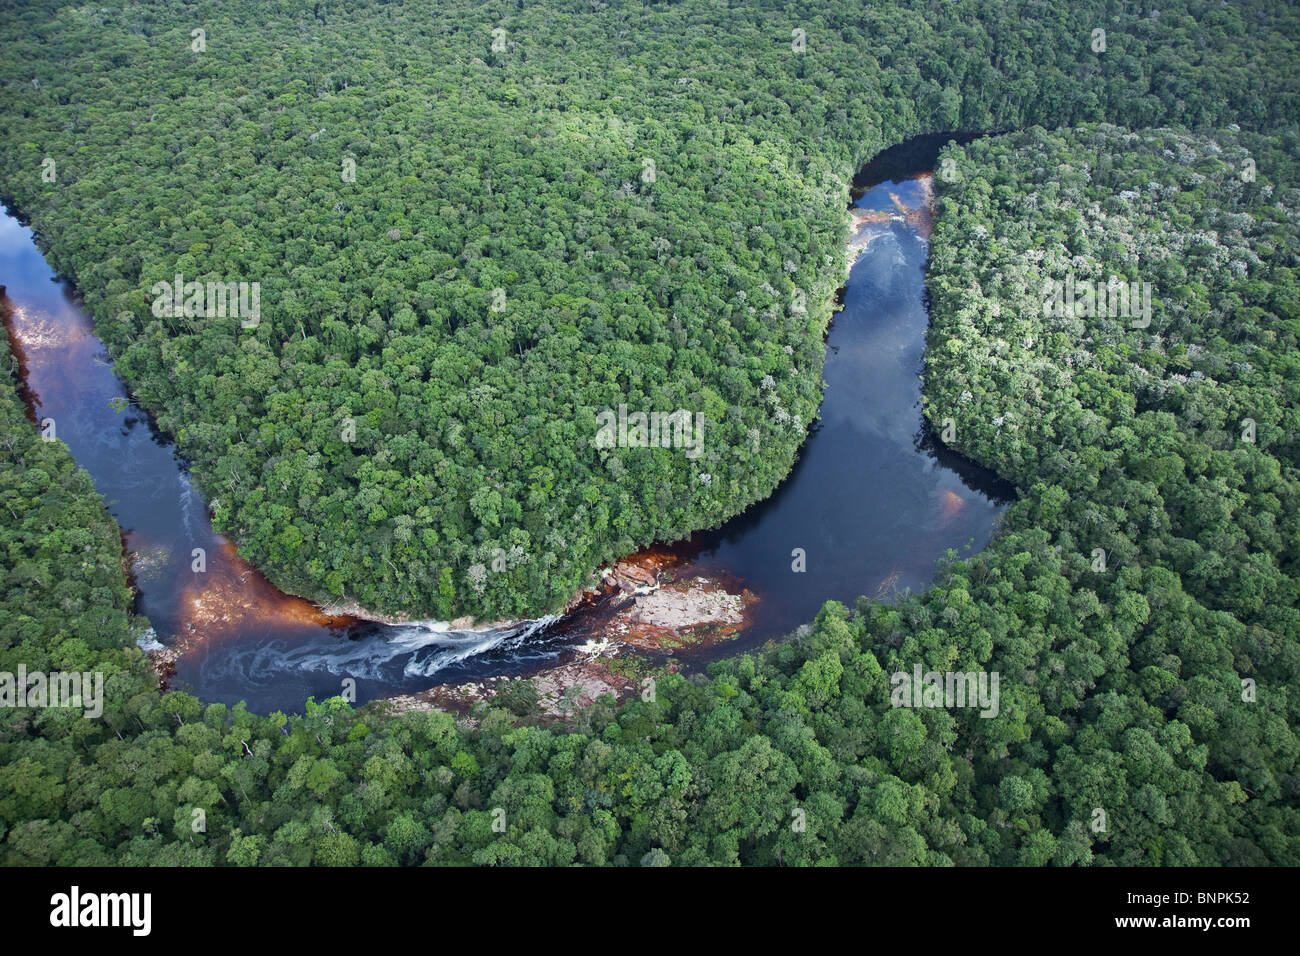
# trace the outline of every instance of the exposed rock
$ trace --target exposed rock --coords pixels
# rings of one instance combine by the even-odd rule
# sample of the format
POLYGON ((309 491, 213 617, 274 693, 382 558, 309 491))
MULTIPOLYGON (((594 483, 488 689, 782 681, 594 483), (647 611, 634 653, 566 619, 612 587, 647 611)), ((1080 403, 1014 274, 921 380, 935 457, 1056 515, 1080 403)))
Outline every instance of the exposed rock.
POLYGON ((585 709, 607 694, 621 701, 637 688, 624 677, 613 673, 599 658, 567 665, 543 672, 533 679, 539 698, 539 706, 544 716, 552 717, 571 717, 585 709))
POLYGON ((604 636, 636 649, 663 652, 693 645, 706 645, 734 635, 749 623, 748 609, 758 598, 747 590, 735 595, 709 579, 701 577, 664 585, 653 591, 630 598, 606 625, 604 636))
MULTIPOLYGON (((331 618, 348 617, 384 624, 389 626, 414 623, 421 623, 407 615, 387 615, 364 608, 354 602, 328 602, 318 605, 321 613, 331 618)), ((483 631, 525 623, 521 621, 503 620, 485 622, 477 621, 471 616, 466 615, 448 622, 448 628, 452 630, 462 630, 483 631)))
POLYGON ((461 725, 471 728, 477 726, 479 720, 469 715, 477 703, 491 701, 516 682, 530 681, 537 694, 536 716, 552 721, 572 719, 605 695, 611 695, 620 702, 639 690, 630 679, 611 671, 606 659, 617 652, 617 648, 608 644, 594 646, 596 652, 565 664, 543 670, 531 676, 504 676, 456 685, 442 685, 420 693, 389 698, 380 705, 390 714, 416 710, 437 710, 462 715, 461 725))
MULTIPOLYGON (((661 667, 676 668, 676 663, 664 663, 657 655, 690 646, 701 646, 733 636, 749 624, 749 609, 758 599, 750 590, 731 593, 719 582, 697 575, 674 581, 670 578, 682 568, 682 558, 667 548, 642 551, 596 573, 603 585, 578 591, 565 609, 566 613, 585 603, 600 615, 589 642, 576 650, 576 659, 540 669, 526 678, 504 676, 452 685, 441 685, 419 693, 394 697, 380 704, 392 713, 423 708, 459 714, 468 727, 478 723, 470 714, 475 704, 492 700, 522 678, 531 681, 538 695, 537 715, 547 719, 571 718, 607 693, 621 701, 638 689, 631 679, 609 669, 608 659, 628 650, 654 651, 661 667)), ((459 618, 448 625, 455 629, 470 629, 475 625, 471 618, 459 618)))
POLYGON ((332 601, 319 604, 321 612, 330 617, 351 617, 363 620, 390 625, 410 623, 411 619, 408 615, 385 615, 364 608, 354 602, 332 601))
POLYGON ((743 622, 744 597, 719 590, 709 590, 702 587, 693 587, 687 590, 661 589, 637 599, 629 617, 633 622, 677 629, 705 624, 743 622))
POLYGON ((615 586, 625 593, 636 593, 645 589, 652 589, 658 586, 657 572, 651 567, 645 567, 626 559, 616 563, 613 568, 606 571, 604 578, 606 584, 615 586))

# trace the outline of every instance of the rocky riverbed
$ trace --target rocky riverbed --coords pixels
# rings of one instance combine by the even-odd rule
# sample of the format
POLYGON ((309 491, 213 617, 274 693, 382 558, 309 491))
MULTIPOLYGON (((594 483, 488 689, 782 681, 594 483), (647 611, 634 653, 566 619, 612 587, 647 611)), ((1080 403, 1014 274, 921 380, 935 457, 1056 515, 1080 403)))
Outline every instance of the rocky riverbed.
POLYGON ((647 681, 654 673, 677 670, 680 665, 672 656, 682 649, 709 645, 735 635, 747 625, 758 598, 750 591, 730 592, 717 580, 702 576, 672 579, 680 560, 664 550, 650 549, 601 570, 602 588, 579 595, 589 612, 601 618, 592 626, 593 638, 575 650, 572 659, 528 674, 437 686, 425 692, 389 698, 382 706, 396 713, 419 708, 452 711, 473 722, 477 706, 484 702, 521 709, 547 722, 566 721, 607 695, 619 703, 647 689, 647 681))

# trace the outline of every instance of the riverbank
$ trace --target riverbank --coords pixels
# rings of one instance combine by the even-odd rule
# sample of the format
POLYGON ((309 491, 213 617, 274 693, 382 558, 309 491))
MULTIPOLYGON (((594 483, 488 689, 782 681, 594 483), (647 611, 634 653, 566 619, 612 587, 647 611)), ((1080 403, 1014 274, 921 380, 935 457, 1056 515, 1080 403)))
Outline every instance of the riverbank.
MULTIPOLYGON (((389 706, 398 710, 437 709, 467 716, 483 705, 521 706, 521 699, 537 697, 528 714, 544 721, 560 721, 607 695, 621 701, 637 689, 636 676, 689 663, 695 666, 738 643, 754 650, 757 642, 745 640, 763 606, 745 571, 720 573, 721 568, 740 567, 727 560, 697 565, 696 559, 715 535, 702 534, 681 545, 649 547, 594 573, 599 585, 574 592, 560 620, 546 630, 577 635, 576 644, 545 664, 518 673, 450 680, 420 692, 385 695, 389 706)), ((925 240, 931 227, 932 175, 922 172, 871 190, 870 208, 850 208, 846 255, 850 269, 877 239, 892 246, 879 265, 867 268, 862 283, 880 282, 885 264, 895 262, 898 227, 925 240)), ((779 584, 766 580, 763 589, 806 586, 817 594, 803 609, 782 608, 775 627, 764 625, 764 637, 787 632, 807 620, 825 598, 851 599, 856 593, 874 594, 879 600, 930 576, 933 559, 927 548, 917 571, 907 572, 908 560, 882 554, 880 569, 857 569, 851 593, 827 581, 825 574, 799 574, 784 560, 779 584)), ((911 409, 914 383, 878 374, 888 394, 859 394, 845 382, 822 413, 837 415, 855 414, 853 408, 899 404, 911 409)), ((394 626, 432 624, 375 614, 353 604, 333 604, 321 610, 394 626)), ((465 635, 489 634, 495 628, 527 626, 531 621, 482 623, 463 618, 435 626, 465 635)), ((864 353, 889 362, 897 341, 883 327, 884 340, 863 339, 864 353)), ((835 340, 852 340, 875 323, 862 315, 842 321, 835 340)), ((820 513, 831 477, 829 473, 795 510, 820 513)), ((948 487, 935 490, 934 512, 947 523, 953 499, 966 500, 948 487)), ((846 433, 838 438, 823 437, 822 444, 863 441, 855 433, 846 433)), ((909 439, 901 449, 881 448, 890 454, 916 455, 909 439)), ((861 499, 855 482, 836 498, 861 499)), ((758 539, 754 550, 771 554, 771 542, 758 539)), ((916 296, 916 315, 922 323, 928 321, 916 296)), ((877 445, 863 449, 867 457, 880 457, 877 445)), ((763 503, 751 512, 759 516, 773 506, 763 503)), ((828 343, 828 363, 833 363, 836 345, 828 343)), ((845 463, 825 465, 839 475, 845 463)), ((923 335, 916 334, 916 350, 922 347, 923 335)), ((766 564, 763 574, 770 577, 774 569, 766 564)), ((866 540, 880 540, 878 534, 867 533, 866 540)), ((848 563, 837 560, 841 575, 848 563)), ((791 553, 788 544, 777 555, 791 553)))
POLYGON ((473 712, 482 704, 501 704, 546 722, 566 721, 606 696, 618 703, 646 689, 645 681, 656 674, 681 669, 674 653, 723 643, 749 626, 758 597, 745 588, 734 594, 716 579, 697 575, 678 581, 672 577, 683 561, 665 549, 648 549, 602 570, 602 589, 580 595, 586 611, 599 617, 592 630, 599 635, 573 650, 573 659, 524 674, 439 685, 422 692, 391 697, 375 705, 390 713, 432 709, 456 713, 474 724, 473 712))
MULTIPOLYGON (((440 685, 420 693, 391 696, 386 704, 390 710, 435 709, 456 713, 466 718, 479 707, 497 702, 512 704, 536 694, 536 702, 529 715, 545 721, 565 720, 606 695, 620 702, 636 691, 638 685, 622 671, 677 665, 673 653, 701 649, 733 640, 750 626, 760 598, 736 581, 730 590, 717 579, 692 568, 691 563, 668 547, 651 547, 598 571, 602 587, 577 592, 565 612, 580 609, 600 619, 589 628, 591 639, 575 652, 574 659, 541 668, 527 675, 506 676, 440 685)), ((930 237, 933 190, 932 173, 922 172, 908 180, 916 184, 906 200, 896 191, 888 191, 891 209, 850 208, 846 256, 849 271, 889 223, 903 223, 923 239, 930 237)), ((881 598, 900 577, 894 569, 875 595, 881 598)))
POLYGON ((861 264, 840 294, 845 309, 829 330, 823 364, 823 401, 793 468, 773 494, 722 525, 675 544, 647 549, 595 572, 587 588, 573 593, 560 615, 530 621, 420 620, 376 613, 347 600, 319 605, 280 592, 210 525, 209 511, 170 439, 129 397, 73 292, 57 282, 34 246, 15 242, 11 289, 29 307, 15 338, 25 345, 33 414, 57 420, 60 436, 103 493, 124 532, 137 592, 135 611, 151 621, 168 646, 152 655, 161 684, 233 706, 243 699, 253 712, 295 711, 310 697, 321 700, 354 690, 357 702, 418 697, 422 707, 490 696, 498 684, 525 675, 593 700, 607 689, 627 693, 617 677, 654 667, 700 667, 725 654, 756 650, 807 623, 827 599, 850 603, 861 593, 887 597, 928 586, 937 556, 962 545, 983 547, 1000 507, 970 475, 954 473, 917 441, 919 384, 916 374, 925 345, 924 264, 931 182, 928 174, 903 171, 898 178, 871 184, 851 214, 846 257, 861 264))

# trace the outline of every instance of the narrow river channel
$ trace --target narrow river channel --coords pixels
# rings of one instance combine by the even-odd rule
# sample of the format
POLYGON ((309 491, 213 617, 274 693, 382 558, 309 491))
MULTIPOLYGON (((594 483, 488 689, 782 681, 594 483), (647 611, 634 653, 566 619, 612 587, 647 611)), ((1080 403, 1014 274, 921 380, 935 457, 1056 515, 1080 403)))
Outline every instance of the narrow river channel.
MULTIPOLYGON (((358 702, 556 664, 599 635, 601 615, 585 612, 486 631, 456 631, 437 621, 390 626, 324 615, 316 606, 278 591, 211 528, 206 508, 173 444, 130 399, 72 291, 50 271, 27 228, 7 214, 0 222, 0 282, 6 286, 6 323, 35 418, 53 420, 57 435, 94 481, 123 530, 138 594, 137 610, 149 618, 161 643, 181 650, 172 684, 207 701, 246 702, 253 712, 301 712, 305 698, 337 696, 344 677, 355 678, 358 702)), ((810 620, 825 600, 853 601, 860 593, 884 599, 929 585, 939 559, 951 548, 965 556, 985 546, 1012 491, 994 476, 937 447, 922 427, 920 378, 927 323, 924 282, 931 194, 928 172, 890 171, 883 181, 866 183, 855 207, 857 257, 828 337, 822 409, 791 474, 772 496, 721 527, 672 546, 682 561, 677 577, 705 576, 741 584, 759 596, 750 625, 737 639, 696 652, 697 661, 758 646, 810 620)))

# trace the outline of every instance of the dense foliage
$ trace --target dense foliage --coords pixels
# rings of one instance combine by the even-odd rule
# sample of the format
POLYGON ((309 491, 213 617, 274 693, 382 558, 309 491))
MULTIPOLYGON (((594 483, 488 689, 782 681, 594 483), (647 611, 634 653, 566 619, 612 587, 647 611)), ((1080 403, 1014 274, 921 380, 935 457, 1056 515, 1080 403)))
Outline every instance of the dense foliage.
POLYGON ((103 676, 104 721, 84 719, 80 709, 0 707, 0 829, 8 832, 12 823, 25 820, 28 831, 40 834, 71 813, 65 801, 66 771, 76 754, 103 741, 139 697, 157 699, 139 650, 133 645, 136 625, 130 617, 131 593, 126 580, 120 532, 87 474, 74 463, 63 443, 42 440, 11 383, 17 374, 6 340, 0 342, 0 367, 5 384, 0 390, 0 601, 0 674, 100 671, 103 676))
POLYGON ((140 654, 123 653, 123 647, 133 645, 129 608, 133 597, 126 581, 120 533, 86 472, 77 466, 62 443, 44 440, 29 419, 11 380, 18 376, 6 340, 0 350, 0 371, 6 383, 0 390, 0 509, 4 515, 0 549, 0 671, 15 673, 20 662, 35 670, 81 670, 110 663, 116 669, 140 654))
MULTIPOLYGON (((305 717, 260 716, 148 690, 137 672, 100 723, 18 713, 0 742, 8 863, 645 863, 1089 864, 1298 863, 1296 699, 1300 678, 1294 597, 1296 462, 1279 429, 1247 447, 1153 408, 1137 414, 1099 362, 1129 330, 1069 324, 1043 337, 1076 359, 1031 367, 1097 369, 1091 391, 1042 390, 1044 410, 1015 421, 1083 418, 1060 446, 1080 461, 1011 508, 1005 531, 982 556, 948 565, 938 588, 891 608, 863 600, 852 615, 833 603, 791 643, 766 656, 722 663, 702 686, 673 676, 659 681, 655 701, 588 710, 572 733, 528 725, 493 709, 469 732, 444 713, 356 713, 339 701, 308 706, 305 717), (997 670, 1002 676, 1000 714, 891 708, 887 674, 921 663, 928 668, 997 670), (1254 562, 1264 603, 1206 585, 1176 557, 1221 543, 1239 525, 1253 536, 1272 526, 1277 537, 1226 549, 1219 564, 1224 581, 1254 562), (1103 540, 1113 557, 1110 573, 1095 573, 1076 539, 1103 540), (1105 469, 1112 445, 1127 454, 1170 458, 1155 477, 1136 461, 1105 469), (1229 477, 1195 491, 1176 478, 1213 465, 1229 477), (1234 520, 1187 528, 1188 515, 1208 510, 1234 520), (1241 678, 1257 681, 1255 700, 1243 699, 1241 678), (1128 409, 1121 422, 1103 415, 1108 408, 1128 409)), ((934 399, 968 359, 1007 386, 1026 363, 994 361, 1000 339, 1040 331, 1040 300, 993 281, 998 268, 1020 276, 1053 228, 1070 221, 1084 190, 1026 209, 1042 169, 1088 162, 1092 192, 1132 205, 1088 234, 1101 249, 1182 208, 1178 192, 1148 203, 1125 194, 1148 176, 1166 177, 1151 164, 1167 147, 1184 156, 1203 193, 1190 227, 1252 207, 1262 224, 1219 238, 1257 268, 1252 296, 1284 303, 1296 249, 1294 188, 1210 201, 1216 190, 1235 191, 1232 141, 1098 128, 1057 134, 1031 133, 973 145, 960 155, 963 183, 943 188, 931 279, 937 304, 928 392, 934 399), (1001 251, 967 258, 971 230, 980 228, 1001 251), (1258 259, 1262 235, 1272 248, 1271 266, 1258 259)), ((1204 382, 1259 408, 1270 395, 1295 415, 1294 321, 1271 315, 1242 344, 1261 376, 1253 391, 1227 374, 1228 363, 1166 389, 1204 382)), ((1170 354, 1188 350, 1220 321, 1231 269, 1218 279, 1202 262, 1189 269, 1206 287, 1208 309, 1185 327, 1152 322, 1170 354)), ((1040 393, 1018 381, 999 392, 970 377, 982 398, 962 419, 973 452, 999 433, 983 412, 1040 393)), ((61 448, 27 440, 68 467, 61 448)), ((50 538, 62 532, 57 508, 46 521, 50 538)), ((107 523, 72 510, 73 522, 107 523)))
POLYGON ((562 604, 601 561, 720 522, 770 493, 790 467, 818 404, 822 338, 841 271, 846 183, 865 158, 913 133, 1100 120, 1277 127, 1295 119, 1294 12, 1274 3, 1170 3, 1132 13, 1114 3, 786 3, 494 2, 301 4, 266 2, 75 7, 52 0, 5 13, 0 81, 0 190, 33 220, 55 268, 82 289, 125 381, 187 453, 225 531, 286 591, 419 616, 521 617, 562 604), (261 283, 261 325, 245 330, 237 318, 156 318, 149 294, 172 277, 261 283), (594 447, 597 413, 618 407, 703 415, 705 452, 594 447), (1093 52, 1093 29, 1107 29, 1106 52, 1093 52), (58 180, 41 178, 51 158, 58 180))
MULTIPOLYGON (((912 130, 1098 118, 1247 126, 1198 134, 1096 127, 991 138, 946 153, 958 175, 940 179, 929 283, 933 306, 925 391, 927 417, 955 422, 954 445, 1012 477, 1025 492, 984 554, 946 566, 935 589, 893 605, 829 606, 786 646, 718 664, 709 680, 660 679, 654 700, 590 708, 569 733, 490 709, 471 730, 444 713, 355 711, 338 700, 267 718, 151 689, 132 652, 112 527, 58 445, 40 445, 9 391, 0 521, 7 541, 5 660, 63 650, 122 662, 102 721, 7 710, 0 725, 0 856, 6 863, 581 863, 1300 864, 1298 524, 1297 168, 1290 43, 1265 8, 1167 5, 1110 33, 1109 61, 1085 61, 1088 5, 973 8, 966 3, 809 15, 811 60, 761 59, 791 17, 683 4, 554 15, 515 56, 460 61, 439 97, 481 97, 483 127, 453 137, 393 94, 429 83, 450 57, 428 61, 425 45, 372 53, 440 15, 386 5, 329 12, 308 34, 361 51, 313 74, 313 45, 297 60, 268 52, 292 18, 235 41, 266 73, 209 60, 183 65, 195 73, 141 76, 112 44, 179 42, 189 33, 134 12, 101 31, 92 55, 68 39, 95 28, 99 8, 63 8, 51 29, 34 20, 27 73, 47 55, 94 56, 113 77, 94 89, 51 66, 35 99, 4 121, 5 187, 33 212, 56 266, 84 285, 127 375, 179 432, 212 482, 235 476, 265 493, 243 519, 239 500, 222 513, 269 549, 253 524, 270 514, 312 405, 276 412, 276 396, 344 361, 333 386, 345 400, 393 386, 405 352, 378 346, 392 330, 375 299, 398 259, 367 259, 360 277, 344 272, 346 352, 321 329, 329 284, 294 284, 300 346, 271 317, 255 332, 196 330, 115 328, 110 299, 139 292, 194 244, 241 241, 249 262, 274 255, 310 271, 337 185, 308 175, 315 102, 358 96, 370 109, 360 122, 389 157, 493 143, 489 166, 560 137, 561 111, 533 99, 572 96, 568 117, 601 116, 574 151, 615 150, 618 179, 636 175, 641 142, 596 138, 612 118, 675 130, 707 170, 745 170, 713 195, 747 232, 785 202, 807 202, 780 230, 807 229, 807 251, 837 242, 843 190, 774 182, 762 197, 747 191, 790 144, 804 144, 843 179, 852 162, 912 130), (1093 280, 1113 273, 1154 284, 1152 322, 1044 316, 1042 283, 1070 271, 1093 280), (913 667, 1000 673, 1000 713, 891 707, 888 675, 913 667), (251 141, 206 165, 195 163, 225 82, 261 83, 276 62, 285 80, 225 112, 251 141), (177 148, 101 168, 92 157, 136 149, 125 129, 157 112, 177 148), (45 193, 20 175, 64 136, 75 182, 45 193), (258 215, 225 231, 205 224, 245 201, 219 181, 228 158, 258 215), (126 229, 124 205, 156 211, 183 178, 206 195, 126 229), (506 102, 550 122, 556 136, 516 139, 506 102), (45 537, 95 551, 95 562, 46 559, 45 537), (33 572, 71 605, 14 593, 33 572), (585 55, 592 49, 624 53, 615 83, 585 55), (696 80, 678 103, 675 77, 696 80), (88 195, 104 216, 82 220, 88 195), (776 91, 801 90, 795 110, 776 91), (24 473, 38 459, 48 482, 24 473)), ((468 261, 420 276, 432 307, 393 287, 415 317, 405 349, 456 349, 458 366, 420 379, 446 387, 479 354, 466 394, 500 368, 526 403, 528 356, 482 358, 497 326, 468 310, 442 334, 444 285, 486 290, 468 261)), ((715 296, 718 312, 679 314, 685 335, 717 334, 748 274, 766 260, 723 229, 694 273, 681 259, 662 272, 665 291, 715 296)), ((376 255, 399 198, 450 187, 385 167, 386 186, 355 194, 354 249, 376 255)), ((722 337, 687 352, 701 382, 744 376, 779 343, 737 335, 732 365, 722 337)), ((817 363, 820 297, 809 296, 807 327, 783 326, 794 340, 782 406, 792 411, 817 363)), ((494 191, 527 182, 534 202, 596 164, 527 164, 494 178, 494 191)), ((496 241, 481 220, 492 198, 473 173, 456 216, 430 216, 419 228, 481 228, 479 256, 496 241)), ((500 439, 509 455, 535 446, 481 424, 439 453, 448 470, 500 439)), ((476 44, 493 11, 483 6, 425 34, 429 45, 476 44)), ((399 598, 413 583, 357 572, 348 595, 399 598)), ((654 322, 669 314, 641 272, 622 274, 654 322)), ((604 225, 612 252, 603 268, 616 269, 641 227, 604 225)), ((582 305, 572 323, 605 322, 610 353, 637 335, 582 305)), ((378 461, 397 420, 377 415, 362 462, 378 461)), ((345 490, 351 475, 321 437, 319 473, 345 490)), ((698 197, 675 215, 703 236, 716 210, 698 197)), ((320 534, 347 534, 357 510, 347 490, 343 517, 315 514, 320 534)), ((803 259, 809 289, 834 285, 838 251, 827 268, 803 259)), ((654 498, 622 474, 618 492, 650 511, 654 498)), ((440 518, 430 555, 463 539, 440 518)), ((575 487, 569 471, 547 488, 551 503, 575 487)), ((371 527, 354 547, 394 547, 371 527)), ((405 256, 436 255, 432 231, 405 256)), ((596 351, 568 369, 575 389, 596 351)), ((740 482, 740 461, 708 465, 740 482)), ((160 148, 155 134, 139 136, 140 157, 160 148)), ((558 505, 545 526, 561 529, 571 513, 558 505)), ((621 214, 639 223, 634 185, 621 214)))

